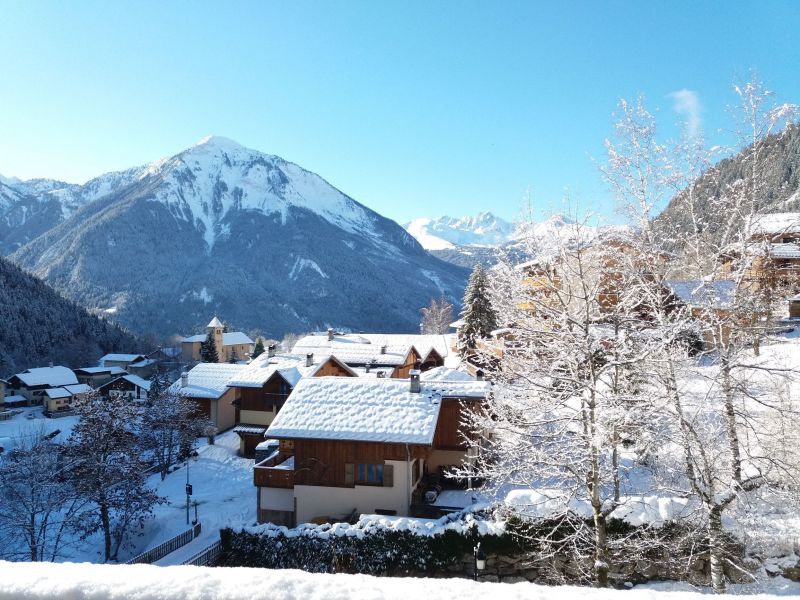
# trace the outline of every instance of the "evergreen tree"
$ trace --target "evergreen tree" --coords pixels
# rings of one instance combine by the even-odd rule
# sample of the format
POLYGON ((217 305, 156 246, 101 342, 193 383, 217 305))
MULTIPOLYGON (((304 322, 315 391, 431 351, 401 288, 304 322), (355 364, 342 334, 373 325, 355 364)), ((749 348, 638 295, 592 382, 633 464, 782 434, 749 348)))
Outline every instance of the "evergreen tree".
POLYGON ((477 339, 488 338, 493 330, 497 329, 497 314, 490 302, 487 276, 481 265, 477 264, 472 273, 465 291, 463 306, 460 316, 464 322, 459 339, 459 349, 463 354, 475 348, 477 339))
POLYGON ((261 355, 265 350, 263 340, 259 337, 256 343, 253 351, 251 356, 253 359, 261 355))
POLYGON ((206 339, 201 345, 201 358, 203 362, 210 363, 218 363, 219 359, 215 341, 211 333, 208 333, 206 339))

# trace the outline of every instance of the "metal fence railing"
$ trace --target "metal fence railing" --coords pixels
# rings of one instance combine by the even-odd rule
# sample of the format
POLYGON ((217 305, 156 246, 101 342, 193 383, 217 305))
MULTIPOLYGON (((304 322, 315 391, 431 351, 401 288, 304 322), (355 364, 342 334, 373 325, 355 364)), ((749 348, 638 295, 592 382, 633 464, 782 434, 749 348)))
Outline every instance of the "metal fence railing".
POLYGON ((213 566, 217 559, 221 553, 221 542, 218 540, 211 545, 182 563, 183 565, 206 566, 213 566))
POLYGON ((139 563, 150 564, 162 558, 193 540, 198 529, 196 526, 161 544, 134 557, 126 562, 126 564, 135 564, 139 563))

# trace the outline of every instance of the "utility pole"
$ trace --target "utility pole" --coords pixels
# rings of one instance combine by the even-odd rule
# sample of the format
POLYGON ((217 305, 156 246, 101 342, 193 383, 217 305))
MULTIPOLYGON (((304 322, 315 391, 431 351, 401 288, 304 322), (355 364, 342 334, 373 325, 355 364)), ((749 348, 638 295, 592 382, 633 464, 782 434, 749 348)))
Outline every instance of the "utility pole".
POLYGON ((185 486, 186 494, 186 524, 189 525, 190 523, 190 497, 192 494, 192 487, 189 481, 189 466, 190 458, 191 457, 187 456, 186 461, 186 488, 185 486))

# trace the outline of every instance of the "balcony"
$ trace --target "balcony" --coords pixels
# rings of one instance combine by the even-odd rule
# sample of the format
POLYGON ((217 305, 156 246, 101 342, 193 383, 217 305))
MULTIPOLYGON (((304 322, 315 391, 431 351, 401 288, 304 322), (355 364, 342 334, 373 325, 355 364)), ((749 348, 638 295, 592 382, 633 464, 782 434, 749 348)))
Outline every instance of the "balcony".
POLYGON ((283 453, 278 454, 259 463, 254 468, 254 485, 258 487, 289 488, 294 488, 294 455, 290 455, 283 453))

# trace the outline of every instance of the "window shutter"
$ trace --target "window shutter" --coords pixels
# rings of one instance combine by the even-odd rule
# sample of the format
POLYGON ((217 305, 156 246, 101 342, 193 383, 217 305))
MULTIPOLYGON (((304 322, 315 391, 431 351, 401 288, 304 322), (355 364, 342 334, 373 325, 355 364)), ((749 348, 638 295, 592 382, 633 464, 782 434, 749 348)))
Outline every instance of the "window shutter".
POLYGON ((383 487, 393 487, 393 477, 394 465, 383 465, 383 487))
POLYGON ((345 485, 355 485, 354 464, 352 463, 345 463, 345 485))

